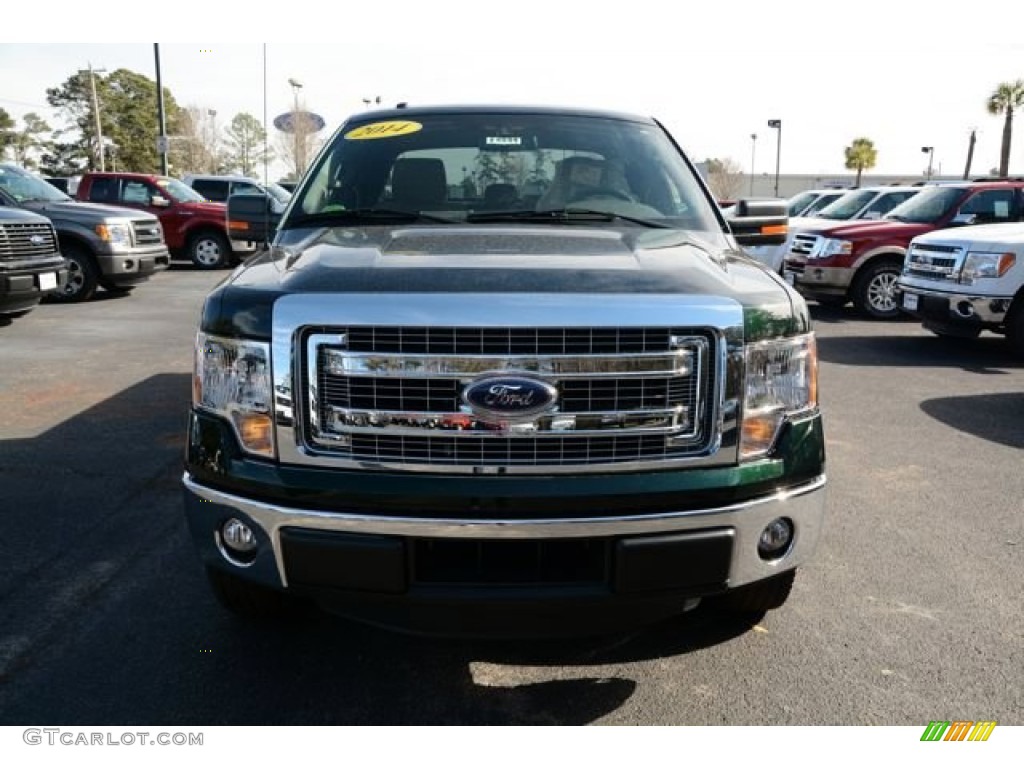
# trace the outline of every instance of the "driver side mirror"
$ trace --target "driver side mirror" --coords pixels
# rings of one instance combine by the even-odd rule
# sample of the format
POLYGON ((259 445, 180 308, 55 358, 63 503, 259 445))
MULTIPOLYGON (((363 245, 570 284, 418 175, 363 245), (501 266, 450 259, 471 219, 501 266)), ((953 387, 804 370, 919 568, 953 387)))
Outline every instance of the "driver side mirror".
POLYGON ((159 195, 154 195, 151 199, 151 205, 154 207, 159 207, 161 208, 168 207, 172 204, 169 199, 163 196, 159 195))
POLYGON ((978 215, 969 213, 957 213, 951 221, 951 225, 971 225, 975 223, 978 215))

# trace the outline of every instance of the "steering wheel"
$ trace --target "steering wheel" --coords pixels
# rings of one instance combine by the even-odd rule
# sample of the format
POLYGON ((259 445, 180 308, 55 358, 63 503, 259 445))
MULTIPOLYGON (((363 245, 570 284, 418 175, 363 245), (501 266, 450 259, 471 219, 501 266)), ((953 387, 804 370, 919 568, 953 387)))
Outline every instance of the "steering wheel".
POLYGON ((635 202, 632 196, 627 193, 615 188, 602 186, 600 187, 588 187, 579 191, 569 202, 576 202, 583 200, 597 198, 611 198, 621 200, 628 202, 635 202))

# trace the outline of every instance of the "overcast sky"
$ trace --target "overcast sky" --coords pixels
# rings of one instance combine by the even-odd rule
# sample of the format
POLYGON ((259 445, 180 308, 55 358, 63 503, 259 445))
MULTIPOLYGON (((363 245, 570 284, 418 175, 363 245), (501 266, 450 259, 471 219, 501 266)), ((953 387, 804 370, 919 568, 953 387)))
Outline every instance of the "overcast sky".
MULTIPOLYGON (((971 128, 979 130, 972 173, 987 173, 998 161, 1003 118, 987 115, 984 102, 998 83, 1024 78, 1024 10, 1016 3, 981 1, 957 5, 896 0, 835 3, 798 0, 707 2, 700 9, 681 3, 640 0, 612 3, 511 0, 492 2, 387 0, 252 4, 252 13, 238 12, 242 5, 180 0, 168 5, 102 1, 77 9, 52 7, 45 20, 30 5, 4 9, 4 32, 23 35, 23 41, 0 43, 0 105, 16 118, 35 110, 56 127, 63 119, 46 106, 45 92, 87 65, 112 71, 123 66, 155 79, 153 43, 87 43, 94 38, 200 40, 194 43, 160 42, 163 80, 180 105, 216 110, 219 123, 242 111, 271 119, 292 107, 291 77, 301 82, 305 106, 323 116, 330 131, 363 107, 363 99, 380 95, 385 103, 533 103, 590 106, 655 116, 663 121, 693 160, 731 157, 747 172, 753 148, 757 173, 774 173, 777 135, 766 121, 782 119, 782 173, 842 174, 843 148, 858 136, 870 137, 879 152, 875 173, 920 175, 928 162, 920 147, 935 146, 935 165, 945 174, 962 174, 971 128), (270 9, 265 24, 254 17, 264 8, 270 9), (266 107, 264 100, 264 40, 266 44, 266 107)), ((1010 172, 1024 176, 1024 120, 1019 120, 1011 158, 1010 172)))

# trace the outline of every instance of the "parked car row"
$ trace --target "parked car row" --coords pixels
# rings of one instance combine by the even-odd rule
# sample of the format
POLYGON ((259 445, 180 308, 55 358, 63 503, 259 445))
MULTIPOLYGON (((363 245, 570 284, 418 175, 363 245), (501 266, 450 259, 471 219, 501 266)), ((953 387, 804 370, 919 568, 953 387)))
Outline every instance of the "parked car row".
POLYGON ((191 186, 171 177, 133 173, 86 173, 76 180, 73 197, 60 190, 59 179, 46 180, 14 164, 2 163, 0 167, 0 276, 0 315, 21 315, 45 298, 67 302, 87 301, 100 289, 127 293, 154 274, 169 267, 171 256, 187 257, 197 268, 212 269, 235 264, 239 255, 253 251, 252 237, 230 239, 225 202, 211 202, 199 190, 225 201, 230 194, 257 195, 276 211, 283 210, 291 194, 274 184, 265 187, 245 177, 192 176, 191 186))

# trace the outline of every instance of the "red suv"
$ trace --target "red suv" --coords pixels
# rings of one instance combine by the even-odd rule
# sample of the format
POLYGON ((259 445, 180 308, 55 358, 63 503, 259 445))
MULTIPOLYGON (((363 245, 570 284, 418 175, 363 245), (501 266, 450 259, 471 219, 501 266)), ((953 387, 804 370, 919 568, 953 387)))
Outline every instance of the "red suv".
POLYGON ((851 300, 859 310, 874 318, 889 319, 900 315, 896 283, 903 269, 905 255, 911 239, 919 235, 952 226, 1017 221, 1021 221, 1024 180, 953 184, 928 187, 894 209, 881 220, 866 222, 843 222, 804 231, 795 235, 790 251, 785 257, 784 276, 802 294, 827 305, 840 306, 851 300))
POLYGON ((77 199, 144 210, 158 216, 168 248, 174 256, 187 256, 195 266, 204 269, 212 269, 229 265, 234 261, 232 248, 226 230, 226 206, 221 203, 208 202, 190 187, 176 179, 155 174, 116 173, 87 173, 81 178, 76 195, 77 199))

